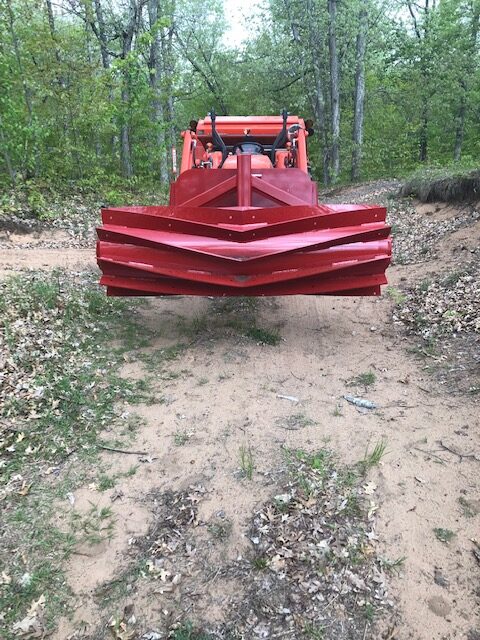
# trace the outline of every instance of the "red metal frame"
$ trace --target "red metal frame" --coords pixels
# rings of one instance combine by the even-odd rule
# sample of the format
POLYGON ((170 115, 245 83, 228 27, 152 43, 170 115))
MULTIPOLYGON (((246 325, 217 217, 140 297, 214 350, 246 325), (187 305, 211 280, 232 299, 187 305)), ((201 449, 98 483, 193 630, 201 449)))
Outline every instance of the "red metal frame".
MULTIPOLYGON (((196 132, 185 131, 180 177, 171 186, 170 205, 165 207, 123 207, 102 209, 102 226, 98 228, 97 259, 103 274, 101 280, 109 295, 168 295, 175 294, 211 296, 319 294, 328 295, 378 295, 391 257, 390 228, 385 224, 386 208, 368 205, 318 205, 316 186, 307 173, 306 135, 303 120, 290 115, 286 126, 301 125, 285 154, 294 148, 295 166, 255 169, 255 156, 244 154, 236 155, 236 169, 212 169, 212 127, 210 118, 199 121, 196 132)), ((283 123, 279 117, 217 118, 216 122, 217 130, 228 145, 242 141, 247 130, 249 138, 271 145, 283 123)))

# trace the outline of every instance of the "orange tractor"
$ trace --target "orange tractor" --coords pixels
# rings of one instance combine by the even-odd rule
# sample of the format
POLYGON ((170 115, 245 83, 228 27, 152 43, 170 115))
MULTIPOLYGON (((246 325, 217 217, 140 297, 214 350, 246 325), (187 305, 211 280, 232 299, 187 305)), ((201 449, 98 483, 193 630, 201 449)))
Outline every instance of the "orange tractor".
POLYGON ((386 283, 385 271, 391 259, 390 227, 385 223, 386 208, 369 205, 318 205, 317 185, 309 176, 306 143, 310 130, 302 119, 283 111, 281 116, 218 117, 213 113, 184 131, 180 176, 171 184, 169 205, 108 208, 102 210, 102 226, 98 228, 97 259, 102 273, 101 282, 111 296, 150 296, 177 294, 207 296, 268 296, 302 294, 349 295, 379 295, 381 285, 386 283))

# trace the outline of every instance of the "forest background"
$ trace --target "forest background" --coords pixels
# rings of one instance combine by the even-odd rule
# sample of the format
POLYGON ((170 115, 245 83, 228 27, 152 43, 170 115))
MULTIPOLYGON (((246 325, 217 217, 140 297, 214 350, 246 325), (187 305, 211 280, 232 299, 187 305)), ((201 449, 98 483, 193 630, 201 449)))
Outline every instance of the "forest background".
POLYGON ((69 184, 92 190, 109 185, 155 184, 163 188, 173 176, 172 147, 180 148, 180 133, 192 118, 203 117, 213 106, 219 115, 278 114, 284 105, 291 112, 315 120, 315 136, 310 143, 310 158, 314 174, 324 185, 384 177, 401 177, 421 167, 474 168, 480 152, 480 60, 478 43, 480 0, 272 0, 256 3, 252 17, 247 14, 253 2, 230 1, 244 18, 238 28, 245 37, 239 40, 227 18, 222 0, 0 0, 0 183, 69 184))

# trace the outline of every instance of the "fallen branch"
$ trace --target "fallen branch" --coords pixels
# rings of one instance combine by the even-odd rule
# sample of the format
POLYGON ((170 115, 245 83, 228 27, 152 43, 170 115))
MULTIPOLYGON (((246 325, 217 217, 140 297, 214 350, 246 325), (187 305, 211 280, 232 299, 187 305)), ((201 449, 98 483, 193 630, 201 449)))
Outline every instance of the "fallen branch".
POLYGON ((423 453, 426 455, 433 457, 437 459, 443 464, 447 463, 446 462, 444 459, 432 452, 427 450, 424 450, 420 448, 416 447, 411 447, 415 450, 423 453))
POLYGON ((453 449, 446 445, 445 445, 440 439, 439 444, 444 450, 448 451, 453 454, 458 456, 461 463, 464 458, 468 459, 469 458, 479 461, 479 459, 475 453, 464 454, 457 451, 453 449))
POLYGON ((137 451, 127 450, 116 448, 110 447, 103 445, 97 445, 98 447, 99 448, 107 451, 119 453, 123 454, 138 455, 143 455, 145 456, 150 455, 146 452, 142 451, 137 451))

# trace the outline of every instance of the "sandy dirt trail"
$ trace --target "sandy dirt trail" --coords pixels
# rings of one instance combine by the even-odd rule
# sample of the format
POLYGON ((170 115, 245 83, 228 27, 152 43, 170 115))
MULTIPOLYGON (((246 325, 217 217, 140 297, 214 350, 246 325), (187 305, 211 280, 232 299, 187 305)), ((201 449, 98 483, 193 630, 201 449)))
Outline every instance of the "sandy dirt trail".
MULTIPOLYGON (((387 613, 383 626, 395 625, 392 637, 401 640, 479 639, 479 568, 472 551, 472 539, 479 537, 479 516, 466 517, 460 498, 479 509, 480 463, 478 458, 457 456, 479 451, 480 413, 473 399, 447 393, 425 369, 423 363, 408 352, 405 337, 392 321, 392 303, 388 298, 366 299, 300 296, 260 300, 257 315, 257 326, 279 330, 283 340, 276 346, 262 346, 217 329, 222 307, 212 300, 183 298, 155 299, 142 309, 142 322, 155 333, 146 351, 153 359, 160 348, 189 343, 177 358, 157 370, 154 402, 129 408, 143 418, 133 448, 149 454, 134 477, 122 479, 114 488, 99 494, 87 486, 76 493, 76 508, 92 503, 111 506, 119 521, 114 540, 85 555, 75 555, 68 565, 69 582, 79 603, 72 621, 63 621, 54 637, 63 640, 82 622, 84 630, 94 628, 100 616, 93 595, 99 586, 115 578, 130 552, 131 540, 147 534, 156 508, 152 493, 202 484, 208 491, 199 508, 202 521, 211 522, 221 514, 233 524, 230 537, 220 548, 212 547, 210 557, 213 568, 220 555, 234 559, 248 547, 246 528, 253 509, 275 491, 274 469, 281 463, 282 445, 310 450, 328 446, 347 464, 362 459, 367 448, 386 440, 388 453, 372 473, 378 517, 377 535, 380 554, 389 561, 406 558, 397 572, 388 579, 395 612, 387 613), (238 480, 240 448, 250 446, 254 457, 253 481, 238 480), (362 413, 342 398, 350 392, 377 402, 378 410, 362 413), (375 383, 367 389, 347 384, 351 378, 368 371, 375 373, 375 383), (184 328, 206 317, 205 328, 189 341, 184 328), (451 529, 456 535, 447 545, 436 538, 434 528, 451 529), (292 415, 307 418, 299 428, 288 428, 292 415), (179 447, 174 436, 185 433, 185 443, 179 447), (122 492, 121 498, 112 502, 113 492, 122 492)), ((193 598, 199 580, 192 575, 177 597, 176 606, 186 609, 193 620, 221 621, 238 586, 220 576, 193 598)), ((161 617, 171 615, 171 599, 140 590, 121 600, 135 603, 135 616, 152 625, 161 617)), ((91 255, 75 252, 29 260, 39 249, 16 249, 16 265, 40 268, 45 264, 72 267, 92 265, 91 255)), ((136 460, 121 454, 106 451, 102 459, 114 475, 136 460)), ((122 374, 138 380, 145 376, 145 361, 131 355, 122 374)), ((390 282, 409 277, 409 266, 390 268, 390 282)), ((6 269, 6 253, 0 252, 0 268, 6 269)))
MULTIPOLYGON (((261 326, 280 326, 283 340, 278 347, 265 347, 216 339, 214 329, 177 360, 169 370, 180 377, 158 383, 162 403, 131 408, 145 419, 134 445, 155 459, 121 487, 125 494, 125 504, 113 503, 128 527, 94 561, 74 559, 71 564, 72 584, 86 606, 99 583, 114 577, 128 548, 128 538, 145 534, 151 515, 142 498, 151 490, 178 489, 202 481, 210 492, 200 511, 206 523, 222 510, 233 524, 232 536, 222 551, 234 559, 247 545, 245 528, 253 508, 272 493, 270 471, 281 462, 281 445, 312 450, 328 445, 347 463, 362 459, 366 448, 386 439, 389 451, 372 479, 377 483, 378 537, 381 555, 390 560, 406 558, 398 576, 391 579, 391 594, 401 610, 395 638, 423 640, 471 637, 478 605, 475 578, 478 572, 470 540, 478 535, 478 518, 465 518, 458 498, 478 499, 479 461, 439 450, 438 441, 456 451, 468 453, 478 448, 479 418, 478 409, 460 397, 445 395, 405 351, 405 345, 390 325, 389 301, 300 297, 261 301, 261 326), (381 408, 363 415, 341 398, 352 390, 345 381, 367 370, 375 372, 377 382, 367 393, 381 408), (240 446, 250 445, 255 455, 254 484, 237 481, 240 446), (285 429, 288 417, 301 414, 314 422, 298 430, 285 429), (435 538, 434 528, 451 529, 457 534, 448 546, 435 538), (178 448, 173 441, 176 433, 184 430, 190 435, 187 445, 178 448), (282 399, 279 394, 298 398, 298 402, 282 399)), ((144 322, 161 334, 151 346, 153 350, 178 343, 176 328, 179 319, 191 320, 203 313, 212 314, 211 301, 157 300, 144 313, 144 322)), ((216 588, 197 599, 190 615, 218 622, 227 608, 232 586, 218 579, 216 588)), ((147 593, 134 602, 143 619, 154 622, 161 606, 152 609, 147 593)), ((126 364, 123 375, 142 377, 142 366, 136 361, 126 364)), ((125 469, 124 456, 113 454, 112 471, 125 469)), ((109 505, 109 491, 101 499, 109 505)))

